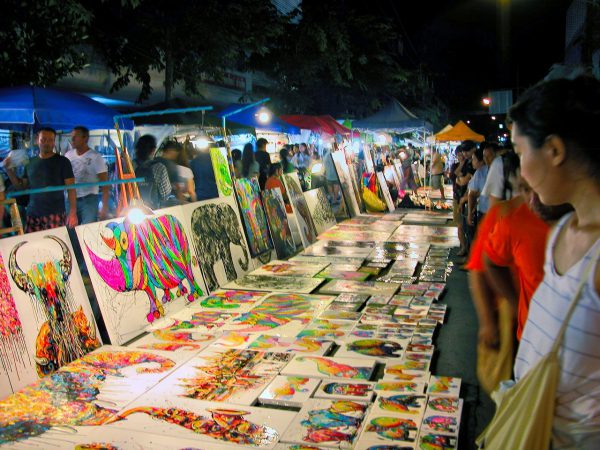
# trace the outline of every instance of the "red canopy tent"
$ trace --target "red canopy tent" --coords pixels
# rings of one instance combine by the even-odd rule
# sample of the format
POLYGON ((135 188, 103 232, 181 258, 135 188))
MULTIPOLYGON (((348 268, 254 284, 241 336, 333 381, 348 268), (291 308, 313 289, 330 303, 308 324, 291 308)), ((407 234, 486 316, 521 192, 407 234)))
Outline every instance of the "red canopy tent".
POLYGON ((328 115, 317 116, 305 115, 284 115, 279 117, 284 121, 302 129, 309 130, 320 133, 326 133, 331 135, 340 134, 347 135, 351 133, 351 130, 341 125, 332 117, 328 115))

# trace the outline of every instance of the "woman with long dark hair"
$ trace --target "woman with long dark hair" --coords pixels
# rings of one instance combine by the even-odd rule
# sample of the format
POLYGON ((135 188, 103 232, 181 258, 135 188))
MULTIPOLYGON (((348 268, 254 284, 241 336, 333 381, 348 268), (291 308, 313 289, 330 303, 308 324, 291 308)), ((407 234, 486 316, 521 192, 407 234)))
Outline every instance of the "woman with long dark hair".
POLYGON ((256 161, 254 155, 254 151, 252 143, 247 143, 244 147, 242 157, 242 176, 246 178, 258 177, 259 173, 259 165, 256 161))

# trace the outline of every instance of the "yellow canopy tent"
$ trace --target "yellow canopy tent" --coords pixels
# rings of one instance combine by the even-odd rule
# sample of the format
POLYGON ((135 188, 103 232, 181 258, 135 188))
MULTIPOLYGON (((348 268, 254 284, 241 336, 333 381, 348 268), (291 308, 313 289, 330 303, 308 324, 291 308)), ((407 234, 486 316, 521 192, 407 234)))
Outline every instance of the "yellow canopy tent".
POLYGON ((476 142, 483 142, 485 139, 483 135, 476 133, 467 126, 463 121, 459 121, 456 125, 449 130, 444 132, 440 132, 434 136, 437 142, 459 141, 468 140, 472 140, 476 142))
POLYGON ((437 138, 436 140, 437 135, 444 133, 452 129, 453 128, 452 125, 448 124, 437 133, 432 135, 427 138, 427 142, 431 144, 436 142, 437 138))

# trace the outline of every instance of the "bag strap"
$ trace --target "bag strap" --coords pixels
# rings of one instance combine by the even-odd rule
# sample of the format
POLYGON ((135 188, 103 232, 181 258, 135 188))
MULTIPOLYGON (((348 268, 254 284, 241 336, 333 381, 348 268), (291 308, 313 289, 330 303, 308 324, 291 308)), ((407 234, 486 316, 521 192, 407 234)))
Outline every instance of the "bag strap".
POLYGON ((566 329, 575 310, 575 308, 581 296, 583 289, 589 278, 592 269, 600 256, 600 245, 596 244, 597 246, 584 270, 580 281, 567 313, 551 350, 552 353, 557 353, 562 343, 566 329))

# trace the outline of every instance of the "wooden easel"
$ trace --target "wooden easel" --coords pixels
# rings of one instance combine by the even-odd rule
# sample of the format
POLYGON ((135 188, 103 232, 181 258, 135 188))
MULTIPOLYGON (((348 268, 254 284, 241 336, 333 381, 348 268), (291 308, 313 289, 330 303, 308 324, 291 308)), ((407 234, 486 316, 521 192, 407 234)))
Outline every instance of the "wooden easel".
POLYGON ((0 237, 13 233, 20 235, 24 234, 24 230, 23 225, 17 203, 15 198, 11 198, 9 199, 1 200, 0 204, 3 209, 5 205, 10 205, 9 212, 11 219, 11 227, 3 228, 0 229, 0 237))
MULTIPOLYGON (((115 124, 118 137, 122 150, 115 147, 115 164, 117 175, 119 180, 123 180, 135 178, 135 173, 132 162, 127 150, 123 144, 119 128, 117 124, 115 124)), ((120 194, 119 196, 117 208, 117 216, 120 216, 123 211, 128 207, 133 200, 141 200, 137 182, 120 184, 119 189, 120 194)))

